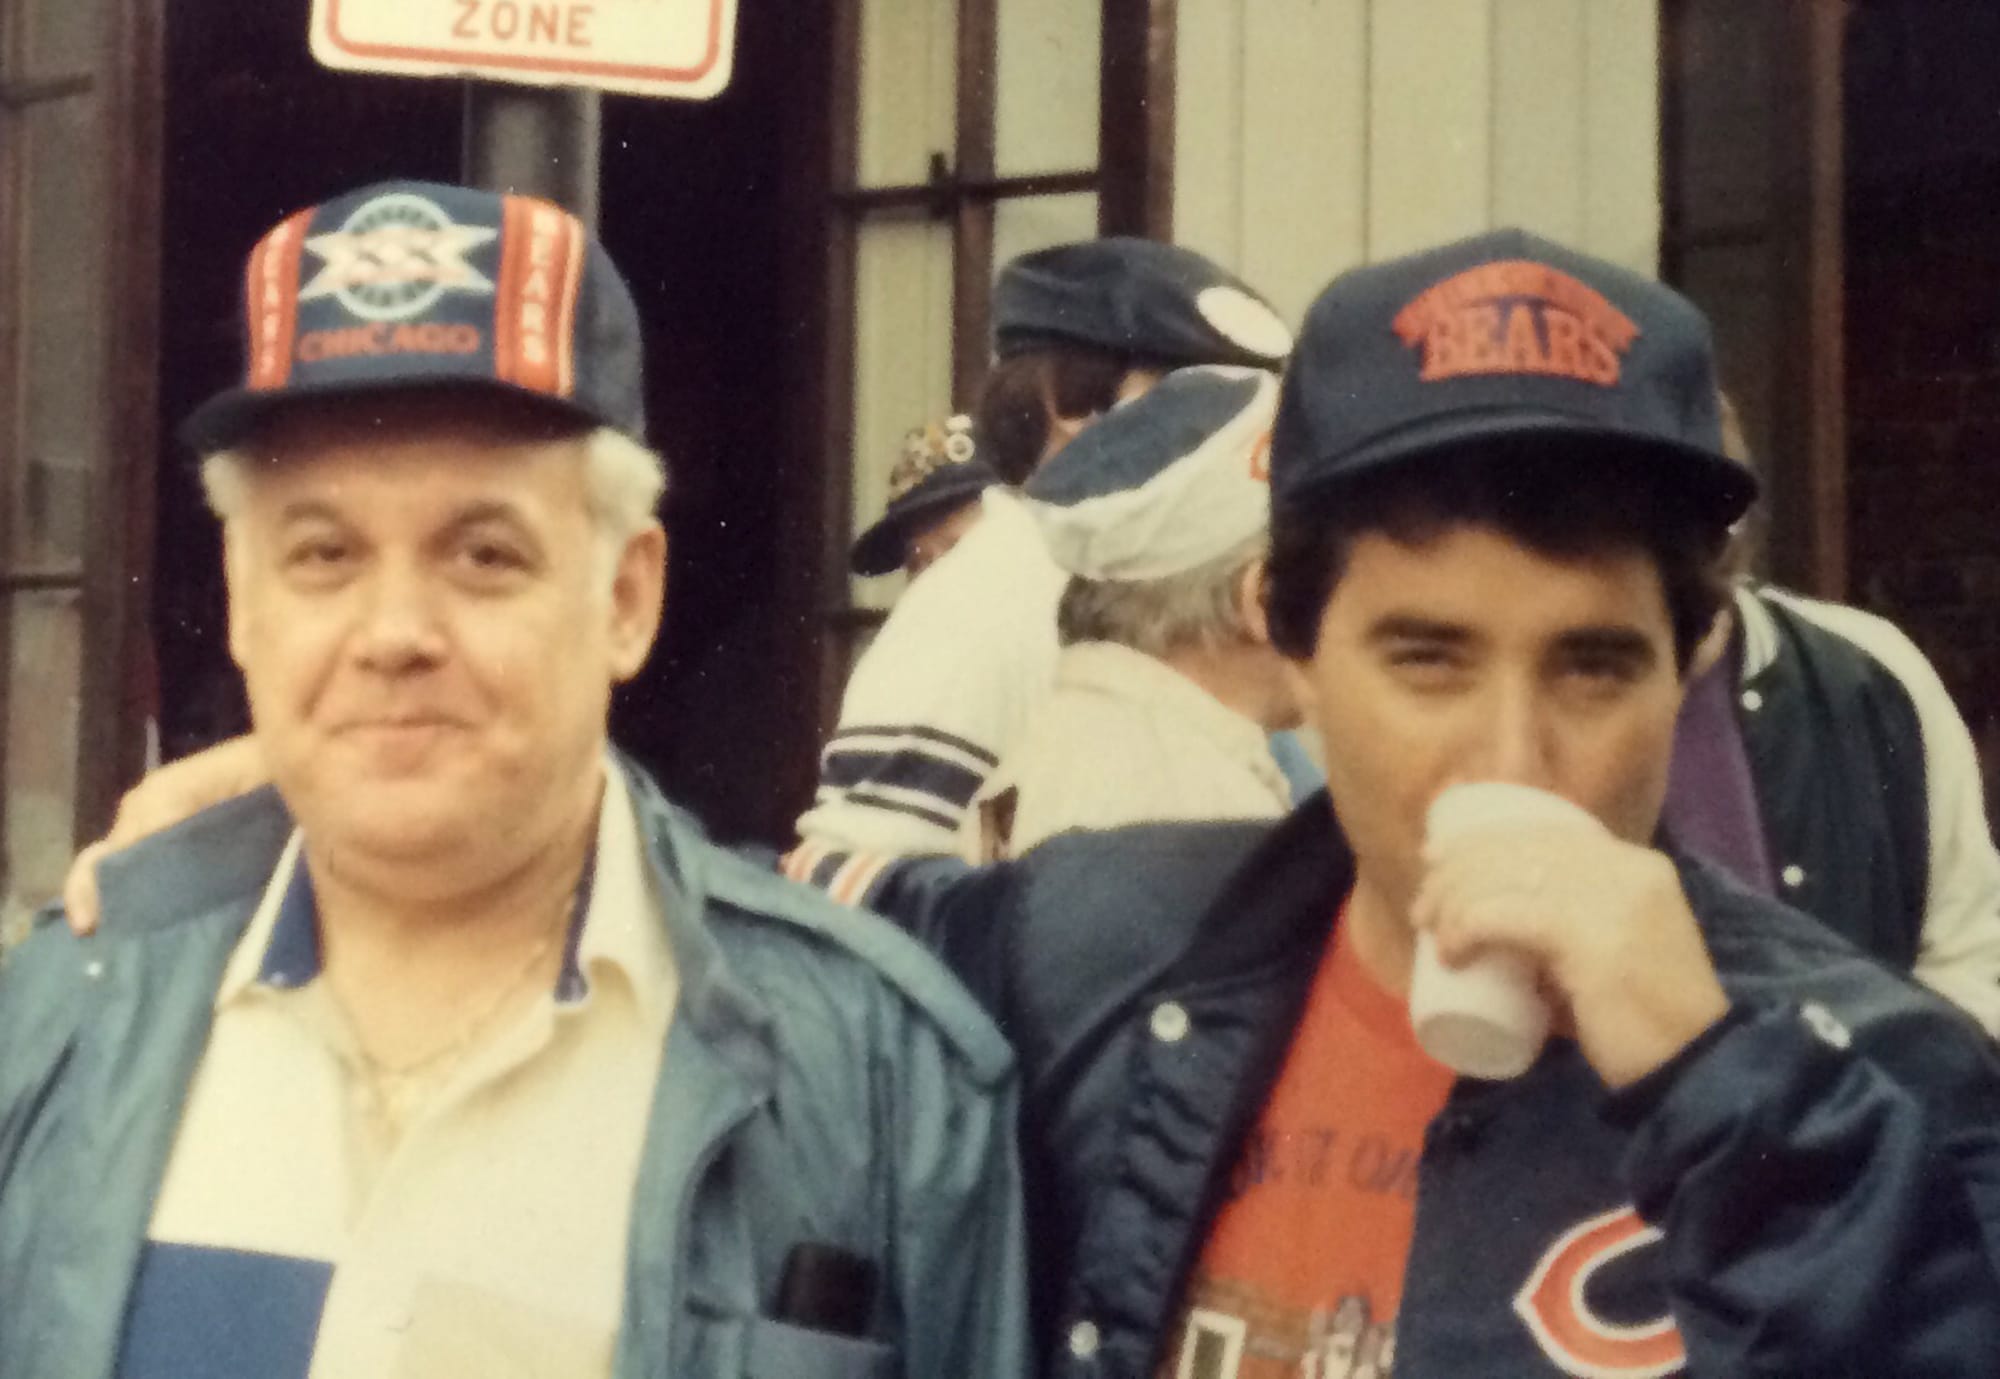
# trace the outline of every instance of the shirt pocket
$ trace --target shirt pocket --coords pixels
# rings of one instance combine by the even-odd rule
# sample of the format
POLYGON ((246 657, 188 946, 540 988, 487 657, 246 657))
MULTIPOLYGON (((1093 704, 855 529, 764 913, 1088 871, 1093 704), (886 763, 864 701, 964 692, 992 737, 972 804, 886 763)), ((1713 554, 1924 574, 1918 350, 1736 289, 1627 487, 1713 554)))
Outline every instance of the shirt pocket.
POLYGON ((615 1328, 540 1308, 519 1297, 462 1283, 428 1280, 420 1283, 412 1299, 411 1315, 398 1347, 394 1379, 598 1379, 612 1373, 615 1328))
POLYGON ((881 1342, 816 1330, 760 1317, 750 1320, 745 1340, 744 1379, 890 1379, 897 1373, 895 1348, 881 1342))

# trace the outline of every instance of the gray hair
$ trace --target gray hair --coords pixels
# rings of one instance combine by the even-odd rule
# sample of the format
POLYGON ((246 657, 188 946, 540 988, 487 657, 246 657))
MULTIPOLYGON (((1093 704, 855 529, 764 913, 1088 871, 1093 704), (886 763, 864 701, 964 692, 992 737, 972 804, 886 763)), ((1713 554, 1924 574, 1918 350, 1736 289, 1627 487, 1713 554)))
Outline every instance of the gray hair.
MULTIPOLYGON (((587 506, 600 539, 601 553, 608 569, 628 540, 652 522, 668 487, 664 457, 619 430, 600 426, 583 436, 587 506)), ((242 510, 250 477, 258 461, 242 451, 227 450, 205 455, 201 467, 201 481, 208 506, 226 528, 242 510)))
POLYGON ((1159 659, 1185 649, 1212 650, 1254 640, 1237 593, 1244 572, 1266 555, 1268 536, 1261 532, 1228 553, 1183 572, 1149 581, 1109 581, 1072 577, 1062 595, 1057 613, 1059 641, 1065 646, 1087 641, 1113 642, 1159 659))

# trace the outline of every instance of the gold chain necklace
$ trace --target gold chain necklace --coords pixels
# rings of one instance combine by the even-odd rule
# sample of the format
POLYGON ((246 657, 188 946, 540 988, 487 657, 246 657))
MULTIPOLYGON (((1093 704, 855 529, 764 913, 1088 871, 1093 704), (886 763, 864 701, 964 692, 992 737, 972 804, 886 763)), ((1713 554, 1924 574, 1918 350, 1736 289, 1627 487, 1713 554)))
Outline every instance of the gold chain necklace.
MULTIPOLYGON (((529 981, 570 926, 566 922, 552 926, 535 945, 515 972, 466 1018, 460 1021, 448 1039, 417 1057, 393 1064, 373 1054, 357 1037, 355 1045, 376 1104, 392 1125, 400 1129, 414 1109, 429 1095, 430 1087, 458 1066, 475 1045, 482 1031, 529 981)), ((565 915, 574 912, 574 895, 564 909, 565 915)))

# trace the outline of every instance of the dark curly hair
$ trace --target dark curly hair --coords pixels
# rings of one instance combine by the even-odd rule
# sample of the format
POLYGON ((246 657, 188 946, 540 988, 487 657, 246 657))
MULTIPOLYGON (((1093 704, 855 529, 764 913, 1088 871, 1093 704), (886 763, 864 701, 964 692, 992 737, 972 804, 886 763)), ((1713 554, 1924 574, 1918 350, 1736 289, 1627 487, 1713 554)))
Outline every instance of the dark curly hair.
POLYGON ((998 360, 986 375, 975 410, 982 455, 1008 484, 1021 484, 1034 472, 1047 448, 1053 417, 1080 418, 1107 411, 1117 402, 1121 388, 1130 372, 1146 370, 1164 373, 1174 368, 1173 362, 1142 355, 1126 355, 1083 346, 1053 345, 998 360))

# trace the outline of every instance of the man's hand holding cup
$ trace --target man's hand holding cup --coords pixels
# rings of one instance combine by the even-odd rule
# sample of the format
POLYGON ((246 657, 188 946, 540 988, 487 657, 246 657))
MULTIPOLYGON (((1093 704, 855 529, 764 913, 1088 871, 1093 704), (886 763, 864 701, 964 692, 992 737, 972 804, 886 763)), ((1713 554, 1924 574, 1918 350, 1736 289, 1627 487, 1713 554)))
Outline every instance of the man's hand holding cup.
POLYGON ((1428 1052, 1464 1074, 1490 1078, 1515 1077, 1534 1061, 1554 1014, 1572 1029, 1592 1067, 1612 1089, 1628 1085, 1664 1063, 1727 1011, 1727 1003, 1671 860, 1654 849, 1619 840, 1585 810, 1553 794, 1519 785, 1487 782, 1451 786, 1432 804, 1425 848, 1425 875, 1410 913, 1418 938, 1411 992, 1412 1021, 1428 1052))

